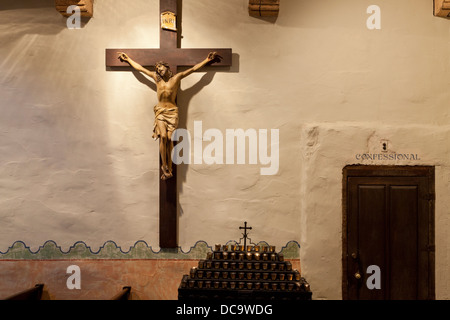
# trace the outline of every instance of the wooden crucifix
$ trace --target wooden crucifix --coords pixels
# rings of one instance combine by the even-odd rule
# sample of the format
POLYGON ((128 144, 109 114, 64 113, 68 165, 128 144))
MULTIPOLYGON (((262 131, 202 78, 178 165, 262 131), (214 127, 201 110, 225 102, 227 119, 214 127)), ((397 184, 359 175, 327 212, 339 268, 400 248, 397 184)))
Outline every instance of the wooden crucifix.
MULTIPOLYGON (((170 69, 177 75, 179 67, 192 67, 197 65, 208 57, 211 52, 215 52, 221 59, 213 59, 215 63, 211 66, 232 66, 232 49, 183 49, 179 47, 180 33, 180 22, 177 18, 178 14, 178 5, 181 0, 160 0, 160 49, 106 49, 106 67, 113 70, 117 68, 129 67, 129 63, 119 58, 118 52, 125 53, 125 57, 131 57, 143 67, 147 68, 149 67, 154 68, 158 61, 165 61, 170 69)), ((178 248, 178 222, 177 205, 178 201, 176 171, 176 167, 174 164, 171 172, 173 176, 169 179, 160 179, 160 184, 159 217, 160 247, 164 249, 171 249, 178 248)), ((162 165, 160 156, 160 177, 168 176, 162 165)))

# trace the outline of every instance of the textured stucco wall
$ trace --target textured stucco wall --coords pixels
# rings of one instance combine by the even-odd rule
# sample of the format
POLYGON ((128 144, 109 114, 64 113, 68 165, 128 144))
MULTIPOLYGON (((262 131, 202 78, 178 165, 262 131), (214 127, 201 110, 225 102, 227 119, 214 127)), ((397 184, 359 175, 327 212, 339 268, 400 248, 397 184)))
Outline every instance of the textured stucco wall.
MULTIPOLYGON (((422 160, 413 164, 436 165, 436 277, 438 298, 450 298, 449 278, 445 271, 449 264, 449 143, 450 21, 432 16, 432 1, 412 0, 352 0, 332 1, 282 0, 279 18, 272 22, 249 17, 246 0, 197 0, 183 2, 183 48, 231 47, 235 53, 231 70, 204 70, 184 79, 179 93, 180 125, 193 133, 195 121, 203 121, 203 129, 279 129, 280 167, 276 176, 260 176, 260 165, 182 165, 179 174, 179 244, 186 251, 201 239, 210 245, 238 239, 241 235, 237 227, 247 220, 254 228, 251 235, 254 241, 266 241, 280 248, 290 241, 299 242, 303 274, 311 284, 315 298, 341 298, 342 167, 357 163, 354 155, 378 148, 380 139, 389 139, 395 152, 419 153, 422 160), (366 28, 367 6, 378 3, 382 11, 382 29, 370 31, 366 28)), ((96 1, 94 17, 79 30, 68 30, 64 19, 53 9, 53 1, 20 1, 5 0, 0 3, 0 221, 0 251, 5 252, 19 239, 34 251, 51 239, 65 250, 82 240, 95 251, 110 240, 125 250, 141 240, 158 251, 158 144, 151 140, 156 96, 148 79, 135 73, 105 71, 105 48, 157 48, 159 44, 158 0, 96 1)), ((376 164, 412 164, 407 162, 383 163, 376 164)))
POLYGON ((352 124, 344 122, 329 123, 309 123, 302 128, 302 156, 303 166, 302 175, 307 182, 302 189, 300 198, 304 199, 301 214, 301 248, 300 253, 303 273, 307 275, 310 282, 316 284, 315 298, 332 298, 339 299, 342 282, 342 268, 341 264, 342 254, 342 171, 345 166, 354 164, 375 165, 436 166, 435 177, 436 194, 435 225, 436 259, 435 263, 436 277, 436 296, 440 299, 449 299, 448 284, 450 280, 447 272, 449 264, 448 257, 450 246, 449 223, 450 183, 450 163, 449 150, 450 132, 448 126, 441 127, 422 125, 389 125, 369 123, 352 124), (360 161, 356 159, 365 154, 382 154, 380 140, 388 141, 389 149, 387 155, 393 154, 413 156, 414 160, 370 160, 360 161), (320 201, 313 197, 307 197, 311 194, 322 195, 320 201))

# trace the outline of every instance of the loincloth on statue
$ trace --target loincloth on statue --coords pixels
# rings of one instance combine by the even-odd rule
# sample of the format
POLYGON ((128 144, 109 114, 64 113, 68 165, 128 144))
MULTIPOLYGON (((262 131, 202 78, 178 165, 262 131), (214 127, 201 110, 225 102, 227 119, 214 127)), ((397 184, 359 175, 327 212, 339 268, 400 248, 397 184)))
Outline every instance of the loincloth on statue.
POLYGON ((153 139, 156 140, 160 138, 160 134, 158 125, 157 121, 163 122, 165 125, 167 133, 173 133, 177 129, 179 120, 178 115, 178 107, 172 108, 164 108, 157 105, 154 108, 155 117, 155 121, 153 130, 154 134, 153 135, 153 139))

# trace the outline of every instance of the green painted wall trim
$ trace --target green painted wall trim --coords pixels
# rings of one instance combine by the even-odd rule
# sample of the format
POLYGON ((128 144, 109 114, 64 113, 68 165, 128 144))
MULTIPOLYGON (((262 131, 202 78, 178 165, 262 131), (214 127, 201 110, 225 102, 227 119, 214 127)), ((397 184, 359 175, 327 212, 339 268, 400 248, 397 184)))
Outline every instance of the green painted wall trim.
MULTIPOLYGON (((213 251, 213 247, 208 245, 205 241, 199 241, 185 253, 181 248, 170 250, 165 250, 155 251, 144 241, 137 241, 128 251, 124 251, 113 241, 108 241, 96 251, 92 251, 88 245, 81 241, 77 242, 66 251, 65 251, 53 241, 47 241, 34 252, 22 241, 17 241, 5 252, 0 252, 0 260, 42 260, 65 259, 122 259, 126 260, 139 259, 177 259, 181 260, 198 259, 204 259, 207 253, 213 251)), ((283 254, 286 259, 300 259, 300 245, 295 241, 291 241, 281 248, 277 248, 278 252, 283 254)), ((268 243, 263 241, 256 244, 259 245, 268 245, 268 243)), ((235 241, 230 241, 225 244, 233 244, 238 243, 235 241)))

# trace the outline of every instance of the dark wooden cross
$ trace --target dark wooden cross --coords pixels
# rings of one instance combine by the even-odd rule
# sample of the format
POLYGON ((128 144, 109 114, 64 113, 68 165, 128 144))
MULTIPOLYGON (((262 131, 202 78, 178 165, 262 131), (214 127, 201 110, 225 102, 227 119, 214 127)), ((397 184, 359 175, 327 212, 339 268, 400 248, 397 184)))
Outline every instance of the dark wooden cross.
MULTIPOLYGON (((211 66, 232 66, 232 49, 181 49, 179 46, 181 24, 180 19, 176 19, 177 31, 169 30, 164 28, 160 18, 160 49, 106 49, 106 66, 112 70, 119 68, 130 68, 126 62, 121 62, 118 58, 118 52, 124 52, 134 60, 143 66, 149 68, 154 68, 156 62, 161 61, 167 62, 174 73, 177 73, 179 67, 192 67, 205 59, 210 52, 217 52, 223 59, 211 66)), ((176 167, 174 164, 173 169, 173 178, 164 181, 160 179, 160 191, 159 210, 160 226, 159 230, 160 234, 160 247, 169 249, 178 248, 178 212, 177 214, 178 201, 176 171, 176 167)), ((181 0, 160 0, 160 15, 162 18, 163 13, 170 12, 178 17, 178 6, 181 0)), ((161 168, 159 178, 163 173, 161 168)))
POLYGON ((244 238, 244 251, 248 250, 247 249, 246 241, 248 236, 247 230, 252 230, 252 227, 247 227, 247 222, 245 222, 244 227, 239 227, 240 230, 244 230, 243 236, 244 238))

